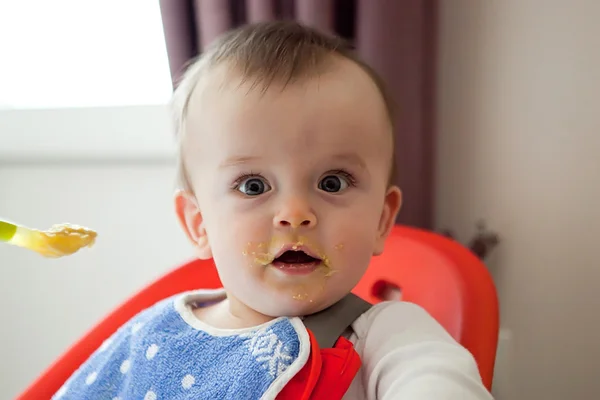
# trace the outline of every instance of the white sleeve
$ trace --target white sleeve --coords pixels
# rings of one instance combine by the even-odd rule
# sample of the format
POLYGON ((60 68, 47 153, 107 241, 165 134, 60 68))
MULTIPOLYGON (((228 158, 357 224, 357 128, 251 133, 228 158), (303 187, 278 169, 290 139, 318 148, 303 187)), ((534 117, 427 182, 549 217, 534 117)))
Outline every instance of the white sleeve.
POLYGON ((386 302, 375 306, 356 321, 353 325, 354 331, 357 336, 355 346, 362 360, 362 381, 367 400, 489 400, 494 399, 482 383, 475 360, 467 350, 461 346, 423 309, 413 304, 400 302, 386 302))

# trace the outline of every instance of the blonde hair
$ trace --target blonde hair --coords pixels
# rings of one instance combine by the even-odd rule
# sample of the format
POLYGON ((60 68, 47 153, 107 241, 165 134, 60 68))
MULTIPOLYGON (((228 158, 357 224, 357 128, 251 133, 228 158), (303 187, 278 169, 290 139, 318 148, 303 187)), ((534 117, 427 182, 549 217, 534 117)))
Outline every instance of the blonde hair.
MULTIPOLYGON (((251 88, 265 91, 275 83, 280 84, 283 88, 292 83, 317 76, 333 62, 337 56, 354 62, 364 70, 375 84, 383 99, 392 127, 394 124, 393 103, 380 76, 356 54, 353 47, 342 38, 324 33, 292 21, 274 21, 247 25, 227 32, 216 40, 198 57, 190 62, 184 74, 178 83, 173 96, 171 105, 175 126, 175 132, 181 144, 185 134, 185 121, 189 102, 195 88, 202 77, 214 67, 227 63, 236 71, 240 73, 243 82, 251 81, 251 88)), ((183 189, 191 190, 180 147, 179 179, 183 189)))

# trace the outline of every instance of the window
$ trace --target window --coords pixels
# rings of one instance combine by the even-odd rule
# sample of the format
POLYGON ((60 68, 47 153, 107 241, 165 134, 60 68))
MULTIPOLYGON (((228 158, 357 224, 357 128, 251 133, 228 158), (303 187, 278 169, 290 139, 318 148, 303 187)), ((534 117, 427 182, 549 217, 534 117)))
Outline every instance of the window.
POLYGON ((171 92, 170 77, 158 1, 148 0, 0 0, 0 52, 3 61, 0 65, 0 105, 10 108, 44 108, 158 104, 166 104, 171 92))
POLYGON ((172 89, 159 5, 157 0, 0 0, 0 135, 0 161, 59 159, 63 161, 73 158, 88 160, 95 158, 163 158, 172 156, 174 147, 167 105, 172 89))

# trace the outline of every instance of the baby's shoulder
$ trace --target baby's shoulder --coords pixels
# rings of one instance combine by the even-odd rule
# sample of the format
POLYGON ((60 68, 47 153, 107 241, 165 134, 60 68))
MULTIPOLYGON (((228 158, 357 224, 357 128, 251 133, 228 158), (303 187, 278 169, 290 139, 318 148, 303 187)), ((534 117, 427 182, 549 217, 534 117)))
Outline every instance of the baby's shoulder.
POLYGON ((367 337, 380 338, 382 339, 389 335, 402 336, 408 340, 415 341, 436 339, 442 341, 451 343, 455 341, 442 326, 424 309, 420 306, 413 303, 400 301, 387 301, 376 304, 358 318, 352 325, 353 330, 359 339, 363 339, 367 337))

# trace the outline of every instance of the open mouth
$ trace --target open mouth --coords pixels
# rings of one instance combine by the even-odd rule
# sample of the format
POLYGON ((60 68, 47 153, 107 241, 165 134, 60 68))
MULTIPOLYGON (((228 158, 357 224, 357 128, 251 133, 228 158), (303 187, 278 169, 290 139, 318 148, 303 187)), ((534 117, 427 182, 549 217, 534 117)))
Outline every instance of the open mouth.
POLYGON ((285 272, 295 274, 309 273, 316 269, 321 264, 322 260, 314 257, 300 250, 288 250, 273 260, 272 265, 285 272))

